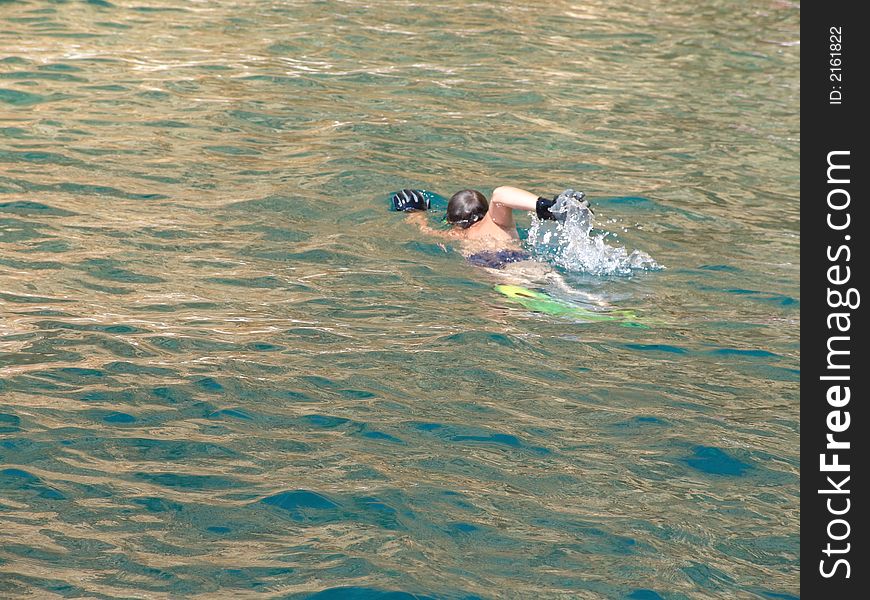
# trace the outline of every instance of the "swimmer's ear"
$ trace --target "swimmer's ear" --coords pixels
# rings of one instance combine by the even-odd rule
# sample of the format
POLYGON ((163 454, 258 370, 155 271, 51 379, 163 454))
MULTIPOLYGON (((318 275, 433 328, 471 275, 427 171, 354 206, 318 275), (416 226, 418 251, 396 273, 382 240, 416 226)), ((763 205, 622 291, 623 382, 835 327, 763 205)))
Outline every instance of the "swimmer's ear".
POLYGON ((391 205, 393 210, 398 211, 428 210, 430 205, 428 197, 418 190, 404 189, 391 195, 391 205))

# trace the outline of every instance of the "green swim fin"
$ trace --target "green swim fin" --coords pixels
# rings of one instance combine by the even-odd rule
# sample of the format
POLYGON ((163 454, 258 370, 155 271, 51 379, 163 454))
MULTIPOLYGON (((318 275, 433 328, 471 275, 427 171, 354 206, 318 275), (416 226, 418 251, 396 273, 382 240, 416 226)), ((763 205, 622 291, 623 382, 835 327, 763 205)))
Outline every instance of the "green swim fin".
POLYGON ((513 285, 496 285, 495 290, 506 296, 509 300, 515 302, 532 311, 557 316, 573 318, 588 322, 616 322, 625 327, 635 327, 648 328, 649 326, 643 323, 633 310, 625 309, 620 309, 605 311, 593 311, 570 302, 552 297, 544 293, 513 285))

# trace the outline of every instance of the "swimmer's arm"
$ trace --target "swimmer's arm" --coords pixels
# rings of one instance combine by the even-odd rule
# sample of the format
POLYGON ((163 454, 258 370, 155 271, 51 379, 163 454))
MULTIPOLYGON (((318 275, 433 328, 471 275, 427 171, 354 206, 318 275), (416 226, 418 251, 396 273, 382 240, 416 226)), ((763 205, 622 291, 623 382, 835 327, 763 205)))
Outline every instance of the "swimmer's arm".
POLYGON ((422 211, 415 211, 406 213, 406 221, 416 224, 423 232, 430 235, 434 235, 442 237, 451 237, 451 236, 449 231, 443 231, 434 229, 429 226, 427 220, 427 213, 422 211))
POLYGON ((514 225, 512 210, 516 210, 535 211, 538 196, 530 192, 521 189, 508 186, 501 186, 494 190, 491 197, 490 207, 488 212, 493 222, 501 227, 509 227, 514 225))

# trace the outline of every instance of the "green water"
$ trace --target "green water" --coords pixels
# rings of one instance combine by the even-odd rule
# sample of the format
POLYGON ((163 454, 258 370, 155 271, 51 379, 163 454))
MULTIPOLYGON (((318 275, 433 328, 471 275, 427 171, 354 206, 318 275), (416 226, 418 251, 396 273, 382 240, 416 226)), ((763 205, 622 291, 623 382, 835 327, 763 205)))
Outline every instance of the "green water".
POLYGON ((758 3, 572 2, 292 2, 143 0, 44 2, 0 2, 0 598, 547 598, 791 598, 799 596, 799 393, 799 5, 778 0, 758 3), (551 194, 569 187, 586 191, 610 244, 646 252, 666 269, 615 276, 561 272, 569 287, 657 324, 643 329, 536 313, 503 297, 492 286, 512 282, 468 263, 459 252, 385 210, 389 190, 421 186, 445 194, 470 186, 487 193, 500 184, 551 194))

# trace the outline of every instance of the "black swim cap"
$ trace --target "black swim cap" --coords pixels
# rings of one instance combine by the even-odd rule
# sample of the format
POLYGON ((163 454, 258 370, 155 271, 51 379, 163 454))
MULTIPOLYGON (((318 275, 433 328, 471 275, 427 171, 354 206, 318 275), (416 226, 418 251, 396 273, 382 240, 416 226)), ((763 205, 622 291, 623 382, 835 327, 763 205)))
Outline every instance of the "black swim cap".
POLYGON ((460 191, 454 194, 449 200, 447 210, 447 221, 452 224, 458 225, 463 228, 467 228, 482 219, 488 210, 488 202, 484 195, 478 191, 469 189, 460 191))

